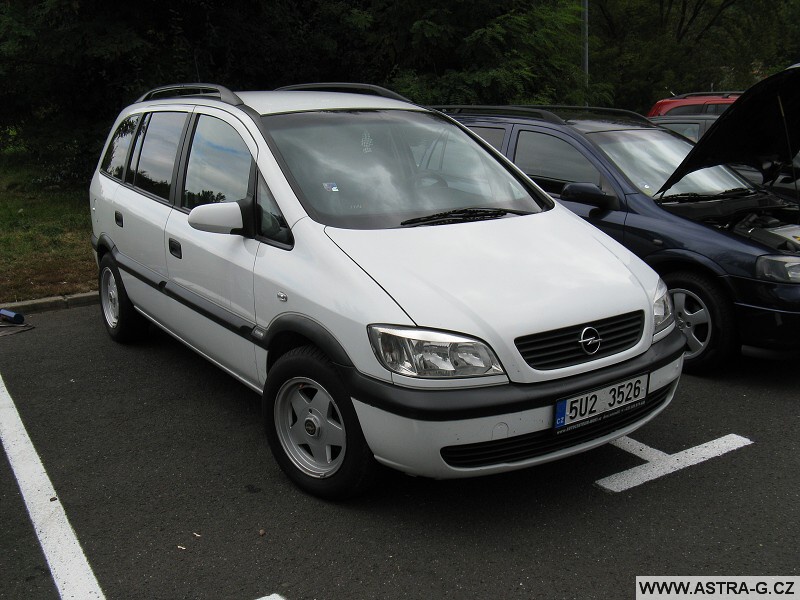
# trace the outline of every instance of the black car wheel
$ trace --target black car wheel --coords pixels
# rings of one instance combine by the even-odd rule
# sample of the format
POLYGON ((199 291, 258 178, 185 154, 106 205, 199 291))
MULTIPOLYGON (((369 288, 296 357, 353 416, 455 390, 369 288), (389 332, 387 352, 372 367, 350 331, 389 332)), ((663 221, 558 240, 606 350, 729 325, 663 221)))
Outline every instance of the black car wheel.
POLYGON ((684 356, 684 370, 688 372, 698 372, 719 366, 738 350, 739 346, 735 329, 733 307, 718 284, 711 278, 702 274, 686 271, 665 274, 663 278, 669 288, 674 307, 676 323, 687 339, 687 350, 684 356))
POLYGON ((111 338, 118 342, 128 342, 140 339, 146 335, 148 328, 148 322, 136 310, 128 297, 121 279, 116 263, 110 254, 105 254, 100 261, 99 270, 99 291, 101 308, 105 326, 111 338))
POLYGON ((280 467, 291 480, 302 489, 314 495, 328 499, 343 499, 364 491, 371 483, 376 473, 377 464, 365 440, 349 395, 331 361, 317 347, 307 346, 293 349, 279 358, 269 372, 263 398, 263 416, 267 437, 273 454, 280 467))

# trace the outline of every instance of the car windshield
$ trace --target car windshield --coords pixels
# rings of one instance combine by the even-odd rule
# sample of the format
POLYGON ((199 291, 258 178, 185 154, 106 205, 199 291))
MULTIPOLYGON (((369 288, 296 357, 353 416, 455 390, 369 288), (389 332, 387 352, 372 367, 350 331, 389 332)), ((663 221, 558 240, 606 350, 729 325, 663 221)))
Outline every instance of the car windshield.
POLYGON ((268 136, 288 178, 309 216, 322 224, 351 229, 377 229, 398 227, 413 220, 443 213, 453 214, 445 221, 435 218, 430 224, 485 218, 512 217, 516 214, 539 212, 552 206, 549 200, 506 167, 466 133, 446 119, 429 112, 400 110, 360 110, 287 113, 262 117, 268 136), (459 209, 492 209, 465 213, 459 209))
MULTIPOLYGON (((667 179, 677 168, 692 148, 691 144, 678 136, 662 130, 648 129, 596 132, 587 134, 592 140, 618 167, 638 189, 652 198, 667 179)), ((751 189, 752 185, 725 166, 715 166, 696 171, 688 174, 664 193, 663 198, 667 200, 670 196, 685 195, 712 196, 738 189, 751 189)))

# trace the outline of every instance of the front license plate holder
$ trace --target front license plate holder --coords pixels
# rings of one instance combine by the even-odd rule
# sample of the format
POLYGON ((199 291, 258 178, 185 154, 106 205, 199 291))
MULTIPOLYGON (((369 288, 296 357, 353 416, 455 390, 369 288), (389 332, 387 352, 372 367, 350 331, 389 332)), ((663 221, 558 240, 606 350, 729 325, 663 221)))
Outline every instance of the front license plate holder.
POLYGON ((555 406, 555 414, 554 427, 556 433, 561 433, 602 420, 640 405, 647 397, 649 374, 643 374, 602 387, 587 391, 575 396, 558 400, 555 406))

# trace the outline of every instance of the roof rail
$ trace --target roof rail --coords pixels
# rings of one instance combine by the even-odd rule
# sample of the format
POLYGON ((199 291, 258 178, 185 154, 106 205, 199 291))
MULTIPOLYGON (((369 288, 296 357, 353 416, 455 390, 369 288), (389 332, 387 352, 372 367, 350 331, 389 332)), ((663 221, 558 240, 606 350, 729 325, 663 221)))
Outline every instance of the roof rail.
POLYGON ((290 85, 278 88, 274 91, 334 91, 356 93, 373 95, 406 102, 412 102, 409 99, 391 90, 377 85, 345 82, 328 82, 324 83, 311 83, 290 85))
POLYGON ((183 84, 172 84, 152 89, 140 97, 137 102, 161 98, 171 98, 189 96, 218 96, 221 101, 236 106, 245 104, 235 93, 223 86, 215 84, 199 83, 185 83, 183 84))
POLYGON ((434 105, 429 107, 447 114, 475 114, 498 115, 515 115, 533 117, 546 121, 559 124, 564 124, 564 120, 554 113, 544 107, 517 105, 434 105))
POLYGON ((728 98, 734 96, 738 96, 742 94, 742 91, 720 91, 718 92, 699 92, 687 93, 674 96, 671 98, 679 98, 677 99, 705 96, 719 97, 724 98, 728 98))
POLYGON ((591 116, 602 117, 623 117, 628 120, 650 125, 653 125, 647 118, 635 112, 619 109, 599 107, 589 107, 565 105, 436 105, 429 107, 446 113, 463 114, 514 115, 532 117, 556 124, 563 124, 571 118, 587 117, 591 116))
POLYGON ((612 117, 623 117, 627 119, 645 124, 652 124, 646 117, 636 112, 620 109, 601 107, 589 107, 569 105, 542 105, 534 108, 540 108, 548 110, 566 120, 573 118, 578 118, 583 116, 612 117))

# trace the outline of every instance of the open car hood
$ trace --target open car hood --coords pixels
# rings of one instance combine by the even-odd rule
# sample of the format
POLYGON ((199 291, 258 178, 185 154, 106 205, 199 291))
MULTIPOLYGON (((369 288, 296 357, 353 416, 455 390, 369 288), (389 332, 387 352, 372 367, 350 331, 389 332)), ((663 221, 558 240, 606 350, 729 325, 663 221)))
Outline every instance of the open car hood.
POLYGON ((689 173, 708 167, 724 164, 744 164, 759 170, 767 181, 774 179, 783 165, 791 164, 793 158, 800 148, 800 65, 793 66, 765 79, 751 87, 730 106, 715 122, 659 190, 657 195, 667 190, 689 173))

